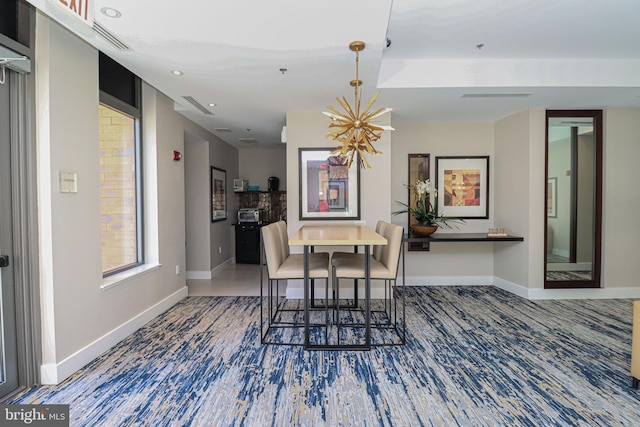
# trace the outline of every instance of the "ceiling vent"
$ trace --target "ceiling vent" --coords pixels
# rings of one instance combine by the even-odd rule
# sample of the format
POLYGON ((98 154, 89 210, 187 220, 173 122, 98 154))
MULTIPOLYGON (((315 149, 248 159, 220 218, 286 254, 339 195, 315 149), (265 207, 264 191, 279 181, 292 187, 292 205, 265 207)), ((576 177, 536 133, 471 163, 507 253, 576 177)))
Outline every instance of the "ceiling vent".
POLYGON ((215 131, 220 132, 225 132, 229 133, 232 132, 230 128, 214 128, 215 131))
POLYGON ((465 98, 517 98, 528 97, 533 93, 474 93, 472 94, 463 94, 462 97, 465 98))
POLYGON ((132 50, 127 45, 112 34, 95 19, 93 25, 93 30, 105 40, 118 50, 125 51, 132 50))
POLYGON ((183 98, 201 112, 206 115, 213 115, 213 113, 211 112, 205 107, 193 98, 194 97, 188 96, 183 96, 183 98))
POLYGON ((238 139, 240 142, 250 144, 259 142, 255 139, 257 138, 238 138, 238 139))

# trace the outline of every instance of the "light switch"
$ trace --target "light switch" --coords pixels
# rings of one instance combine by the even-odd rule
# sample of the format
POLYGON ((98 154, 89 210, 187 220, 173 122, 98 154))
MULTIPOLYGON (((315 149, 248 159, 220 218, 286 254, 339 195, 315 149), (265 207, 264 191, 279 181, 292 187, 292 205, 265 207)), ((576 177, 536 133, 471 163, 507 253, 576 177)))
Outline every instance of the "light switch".
POLYGON ((59 191, 62 193, 77 193, 77 174, 73 172, 59 172, 59 191))

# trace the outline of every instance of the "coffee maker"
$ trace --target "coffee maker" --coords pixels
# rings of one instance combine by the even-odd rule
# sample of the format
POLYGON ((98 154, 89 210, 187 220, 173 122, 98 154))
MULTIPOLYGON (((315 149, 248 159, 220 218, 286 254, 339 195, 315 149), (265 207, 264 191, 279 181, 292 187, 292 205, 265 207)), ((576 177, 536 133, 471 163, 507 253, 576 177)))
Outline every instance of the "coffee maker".
POLYGON ((279 178, 275 177, 269 177, 268 180, 268 191, 279 191, 279 178))

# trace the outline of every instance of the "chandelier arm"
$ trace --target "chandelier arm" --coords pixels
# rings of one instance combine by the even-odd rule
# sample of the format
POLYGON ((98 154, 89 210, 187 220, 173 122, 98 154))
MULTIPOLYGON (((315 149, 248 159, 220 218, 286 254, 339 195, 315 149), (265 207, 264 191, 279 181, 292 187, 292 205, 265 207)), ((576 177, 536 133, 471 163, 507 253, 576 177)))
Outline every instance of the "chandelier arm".
POLYGON ((390 111, 390 109, 386 108, 381 108, 364 116, 363 121, 365 118, 367 122, 380 116, 390 111))
POLYGON ((350 120, 355 120, 357 117, 346 99, 346 98, 342 97, 344 98, 341 101, 338 97, 336 99, 340 105, 346 112, 350 120))
POLYGON ((373 130, 371 131, 381 132, 385 131, 385 128, 376 125, 370 124, 369 123, 369 127, 373 130))
POLYGON ((381 112, 382 111, 378 110, 373 113, 366 115, 368 116, 363 116, 363 122, 370 124, 372 119, 379 117, 381 112))
POLYGON ((344 129, 346 130, 336 130, 327 134, 327 137, 331 136, 333 140, 339 141, 342 139, 347 132, 349 132, 349 129, 344 129))
POLYGON ((379 90, 368 102, 366 107, 362 114, 363 117, 367 115, 368 112, 375 102, 379 94, 379 90))

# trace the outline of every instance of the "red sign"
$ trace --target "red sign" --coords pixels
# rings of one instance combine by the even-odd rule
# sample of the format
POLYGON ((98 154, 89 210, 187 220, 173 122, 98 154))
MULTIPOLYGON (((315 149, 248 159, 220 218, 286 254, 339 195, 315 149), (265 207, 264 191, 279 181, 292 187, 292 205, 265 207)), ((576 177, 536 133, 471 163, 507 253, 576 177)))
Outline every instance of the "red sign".
POLYGON ((90 25, 94 24, 93 23, 94 15, 94 9, 93 0, 48 0, 57 4, 62 7, 75 16, 79 18, 84 21, 90 25))

